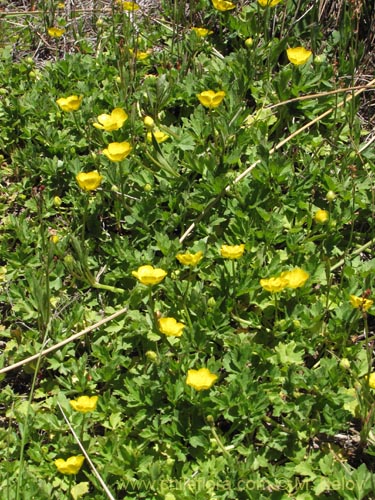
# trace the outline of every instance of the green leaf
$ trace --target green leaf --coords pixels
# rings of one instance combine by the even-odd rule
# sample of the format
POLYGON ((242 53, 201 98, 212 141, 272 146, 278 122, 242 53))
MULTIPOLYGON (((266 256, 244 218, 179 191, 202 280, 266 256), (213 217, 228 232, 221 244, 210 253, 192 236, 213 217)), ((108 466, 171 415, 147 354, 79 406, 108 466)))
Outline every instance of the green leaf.
POLYGON ((89 492, 89 482, 81 482, 72 487, 70 491, 72 496, 74 500, 76 500, 82 497, 87 493, 89 492))

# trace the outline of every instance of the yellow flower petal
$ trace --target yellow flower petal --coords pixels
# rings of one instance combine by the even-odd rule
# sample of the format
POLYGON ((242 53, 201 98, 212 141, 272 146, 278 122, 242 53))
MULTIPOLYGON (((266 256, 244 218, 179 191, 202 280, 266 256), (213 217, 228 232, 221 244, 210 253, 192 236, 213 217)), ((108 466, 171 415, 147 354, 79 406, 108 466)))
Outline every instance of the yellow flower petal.
POLYGON ((288 282, 287 287, 288 288, 294 288, 292 289, 298 288, 303 286, 308 279, 310 274, 300 268, 296 268, 290 271, 285 271, 281 273, 280 278, 284 279, 288 282))
POLYGON ((202 251, 198 251, 198 252, 194 254, 188 253, 181 253, 176 255, 176 258, 181 264, 193 267, 197 265, 201 260, 203 257, 203 253, 202 251))
POLYGON ((167 134, 159 130, 153 130, 151 133, 151 131, 147 133, 147 140, 150 142, 152 142, 152 136, 154 136, 156 141, 159 143, 165 142, 170 136, 167 134))
POLYGON ((167 272, 162 269, 158 268, 154 268, 153 266, 149 265, 146 265, 139 267, 137 271, 132 271, 132 275, 138 279, 142 284, 147 285, 154 285, 160 283, 164 279, 167 274, 167 272))
POLYGON ((262 279, 260 280, 260 284, 264 290, 265 290, 272 293, 276 293, 281 291, 287 287, 289 282, 285 279, 280 277, 272 277, 267 279, 262 279))
POLYGON ((363 311, 367 311, 373 305, 374 301, 363 297, 359 297, 354 295, 350 295, 350 301, 351 305, 355 308, 357 308, 363 311))
POLYGON ((211 34, 213 33, 213 31, 205 28, 194 27, 190 28, 195 32, 198 37, 202 38, 206 37, 211 34))
POLYGON ((59 38, 65 33, 65 29, 61 28, 53 27, 47 29, 48 35, 54 38, 59 38))
POLYGON ((56 102, 61 109, 66 112, 76 111, 80 108, 83 97, 75 95, 72 95, 66 98, 59 98, 56 102))
POLYGON ((100 185, 102 181, 103 177, 95 170, 87 173, 81 172, 77 174, 76 179, 78 184, 80 188, 86 191, 91 191, 97 189, 100 185))
POLYGON ((258 3, 263 7, 268 7, 266 6, 272 7, 276 6, 276 5, 282 1, 283 0, 258 0, 258 3))
POLYGON ((185 324, 177 321, 175 318, 168 317, 166 318, 160 318, 158 322, 160 332, 168 336, 179 337, 181 336, 185 327, 185 324))
POLYGON ((60 459, 55 460, 54 463, 57 468, 58 471, 63 474, 69 474, 67 475, 77 474, 81 468, 85 459, 83 455, 77 455, 79 456, 74 456, 70 457, 66 460, 60 459))
POLYGON ((198 98, 201 104, 206 107, 210 109, 212 109, 218 107, 226 95, 224 91, 221 91, 215 92, 211 90, 207 90, 209 91, 204 91, 197 95, 198 98))
POLYGON ((202 368, 198 370, 192 369, 188 370, 188 374, 186 380, 186 384, 192 387, 197 391, 206 390, 210 388, 214 384, 218 378, 218 376, 212 373, 206 368, 202 368))
POLYGON ((320 209, 315 213, 314 218, 315 222, 319 224, 324 224, 328 221, 329 217, 329 215, 328 211, 321 209, 320 209))
POLYGON ((97 122, 93 124, 95 128, 100 129, 107 131, 112 131, 120 129, 128 118, 127 113, 123 109, 119 108, 115 108, 110 115, 106 114, 98 115, 97 122))
POLYGON ((236 259, 241 258, 243 254, 245 249, 245 244, 241 244, 239 245, 222 245, 220 250, 222 258, 236 259))
POLYGON ((116 162, 122 161, 124 159, 131 153, 132 147, 129 142, 122 142, 120 143, 116 142, 108 144, 107 148, 102 151, 111 161, 116 162))
POLYGON ((212 0, 212 1, 214 8, 222 12, 234 9, 236 6, 235 4, 227 0, 212 0))
POLYGON ((303 47, 294 47, 296 48, 291 48, 287 49, 287 56, 290 62, 295 65, 302 65, 306 63, 313 53, 309 50, 308 50, 303 47))
POLYGON ((74 400, 70 400, 69 402, 72 408, 76 411, 83 413, 91 412, 95 410, 97 405, 98 400, 98 396, 91 396, 93 397, 85 396, 81 396, 74 400))

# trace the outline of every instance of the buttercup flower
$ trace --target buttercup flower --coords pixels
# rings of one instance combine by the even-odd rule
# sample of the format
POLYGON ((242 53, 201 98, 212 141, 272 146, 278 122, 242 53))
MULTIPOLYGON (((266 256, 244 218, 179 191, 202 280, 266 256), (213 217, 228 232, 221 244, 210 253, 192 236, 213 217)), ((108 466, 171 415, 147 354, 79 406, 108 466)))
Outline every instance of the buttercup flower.
POLYGON ((294 47, 296 48, 291 48, 287 49, 287 55, 288 59, 292 64, 297 65, 302 65, 306 63, 312 54, 313 53, 309 50, 308 50, 303 47, 294 47))
POLYGON ((98 397, 99 396, 91 396, 93 397, 85 396, 80 396, 75 400, 71 400, 69 401, 70 405, 74 410, 79 412, 84 413, 95 411, 97 405, 98 397))
POLYGON ((66 112, 76 111, 80 108, 83 97, 81 96, 73 95, 66 98, 59 98, 56 102, 61 109, 66 112))
POLYGON ((125 11, 130 11, 132 12, 138 10, 140 8, 138 4, 132 1, 124 1, 118 0, 118 2, 122 7, 125 11))
POLYGON ((272 7, 276 6, 276 5, 282 1, 283 0, 258 0, 258 3, 263 7, 268 7, 266 6, 272 7))
POLYGON ((350 295, 350 301, 351 305, 355 308, 357 308, 363 311, 367 311, 373 304, 374 301, 363 297, 359 297, 354 295, 350 295))
POLYGON ((198 37, 203 38, 213 33, 213 31, 205 28, 194 27, 190 28, 196 33, 198 37))
POLYGON ((221 91, 215 92, 211 90, 207 90, 209 91, 204 91, 197 95, 198 98, 201 104, 206 107, 210 109, 212 109, 218 107, 226 95, 224 91, 221 91))
POLYGON ((102 181, 103 177, 96 170, 87 173, 83 172, 78 173, 76 177, 77 182, 80 188, 86 191, 92 191, 98 188, 100 185, 102 181))
POLYGON ((245 249, 245 244, 241 244, 239 245, 222 245, 220 250, 222 258, 236 259, 241 258, 243 254, 245 249))
POLYGON ((57 468, 58 471, 63 474, 77 474, 81 468, 83 464, 84 460, 84 456, 82 455, 77 455, 79 456, 74 456, 70 457, 66 460, 60 459, 55 460, 54 463, 57 468))
POLYGON ((181 253, 176 255, 176 258, 181 264, 193 267, 197 265, 201 260, 203 257, 203 252, 201 251, 196 252, 198 253, 192 254, 188 252, 183 254, 181 253))
POLYGON ((129 52, 131 55, 135 54, 136 59, 140 61, 147 59, 152 51, 151 50, 145 51, 138 51, 140 50, 134 51, 133 49, 129 48, 129 52))
POLYGON ((368 377, 368 384, 370 388, 375 389, 375 372, 372 372, 368 377))
POLYGON ((95 123, 93 124, 95 128, 100 129, 107 131, 112 131, 120 129, 128 118, 127 113, 123 109, 119 108, 115 108, 110 115, 106 114, 99 115, 97 119, 99 123, 95 123))
POLYGON ((303 286, 309 277, 309 273, 299 268, 295 268, 294 270, 282 272, 280 276, 281 279, 285 279, 288 283, 286 288, 294 288, 292 289, 298 288, 303 286))
POLYGON ((114 142, 109 144, 108 144, 107 148, 102 151, 111 161, 116 162, 122 161, 124 159, 128 156, 132 149, 132 147, 129 142, 125 142, 117 143, 119 142, 114 142))
POLYGON ((263 287, 262 288, 269 292, 274 293, 280 292, 281 291, 287 287, 288 287, 288 282, 285 278, 277 277, 273 277, 266 279, 261 279, 259 284, 263 287))
POLYGON ((167 274, 167 272, 162 269, 158 268, 154 268, 153 266, 149 265, 145 265, 139 267, 137 271, 132 271, 132 275, 136 277, 142 284, 147 285, 154 285, 160 283, 164 279, 167 274))
POLYGON ((206 390, 210 388, 214 384, 218 378, 218 376, 212 373, 206 368, 202 368, 198 370, 192 369, 188 370, 188 374, 186 380, 186 384, 192 387, 197 391, 206 390))
POLYGON ((155 139, 158 143, 161 143, 167 140, 170 136, 167 134, 159 130, 155 130, 147 133, 147 140, 150 142, 152 142, 152 135, 154 135, 155 139))
POLYGON ((329 218, 329 214, 328 211, 322 209, 318 209, 314 216, 315 223, 316 222, 319 224, 323 224, 327 222, 329 218))
POLYGON ((54 38, 59 38, 65 33, 65 29, 61 28, 53 27, 51 27, 47 29, 48 35, 54 38))
POLYGON ((214 8, 220 11, 226 11, 234 9, 236 6, 235 4, 229 1, 225 0, 212 0, 212 1, 214 8))
POLYGON ((168 336, 179 337, 181 336, 185 327, 185 323, 177 322, 175 318, 168 317, 166 318, 160 318, 158 322, 159 326, 159 330, 164 334, 168 336))

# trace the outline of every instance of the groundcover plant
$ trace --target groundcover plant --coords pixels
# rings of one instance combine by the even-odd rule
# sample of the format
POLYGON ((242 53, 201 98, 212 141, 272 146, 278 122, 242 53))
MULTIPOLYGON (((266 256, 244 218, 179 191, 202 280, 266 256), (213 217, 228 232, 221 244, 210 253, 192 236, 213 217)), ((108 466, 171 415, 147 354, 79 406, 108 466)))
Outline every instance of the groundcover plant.
POLYGON ((375 5, 365 0, 321 2, 283 0, 99 1, 0 1, 0 125, 1 129, 0 322, 0 495, 2 499, 144 499, 148 500, 375 499, 375 406, 373 248, 375 232, 374 69, 371 48, 375 23, 375 5))

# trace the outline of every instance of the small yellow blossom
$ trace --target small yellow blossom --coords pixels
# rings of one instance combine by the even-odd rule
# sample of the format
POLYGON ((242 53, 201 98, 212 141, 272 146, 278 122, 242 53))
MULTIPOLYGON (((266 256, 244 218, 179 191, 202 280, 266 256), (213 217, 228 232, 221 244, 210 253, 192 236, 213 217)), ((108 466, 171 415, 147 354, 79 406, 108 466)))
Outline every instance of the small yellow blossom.
POLYGON ((70 112, 78 110, 80 108, 83 97, 75 95, 72 95, 66 98, 59 98, 56 102, 61 109, 66 112, 70 112))
POLYGON ((73 475, 78 473, 82 466, 84 461, 84 456, 82 455, 77 455, 79 456, 74 456, 70 457, 66 460, 60 459, 55 460, 54 463, 58 471, 63 474, 73 475))
POLYGON ((65 29, 61 28, 53 27, 51 27, 47 29, 48 35, 54 38, 59 38, 65 33, 65 29))
POLYGON ((132 271, 132 275, 138 279, 142 284, 147 285, 154 285, 160 283, 164 279, 167 274, 167 272, 162 269, 158 268, 154 268, 153 266, 149 265, 145 265, 139 267, 137 271, 132 271))
POLYGON ((195 27, 190 28, 195 32, 198 37, 202 38, 206 37, 211 34, 213 33, 213 31, 205 28, 195 27))
POLYGON ((107 148, 102 151, 104 155, 106 155, 111 161, 115 162, 119 162, 126 158, 130 153, 133 147, 127 142, 114 142, 109 144, 108 144, 107 148))
POLYGON ((328 221, 329 217, 329 215, 328 211, 322 209, 318 209, 314 216, 314 218, 315 222, 319 224, 324 224, 328 221))
POLYGON ((288 287, 288 282, 286 279, 279 277, 273 277, 266 279, 261 279, 259 284, 263 287, 262 288, 269 292, 274 293, 275 293, 279 292, 288 287))
POLYGON ((150 131, 154 129, 155 125, 154 119, 150 116, 145 116, 144 121, 143 119, 144 126, 145 124, 146 129, 150 130, 150 131))
POLYGON ((282 1, 283 0, 258 0, 258 3, 263 7, 268 7, 266 6, 272 7, 276 6, 276 5, 282 1))
POLYGON ((181 336, 185 327, 185 323, 177 322, 175 318, 169 317, 166 318, 161 318, 158 320, 159 328, 160 332, 166 335, 166 336, 179 337, 181 336))
POLYGON ((198 98, 201 104, 206 107, 210 109, 217 108, 220 104, 226 95, 224 91, 221 91, 215 92, 211 90, 206 90, 208 91, 204 91, 197 95, 198 98))
POLYGON ((303 286, 309 277, 309 273, 299 268, 296 268, 290 271, 285 271, 281 273, 280 278, 284 279, 288 282, 287 287, 288 288, 294 288, 292 289, 298 288, 303 286))
POLYGON ((206 368, 202 368, 198 370, 192 369, 188 370, 188 376, 187 374, 186 384, 192 387, 197 391, 206 390, 210 388, 214 384, 218 378, 218 376, 212 373, 206 368))
POLYGON ((64 2, 59 2, 57 5, 58 8, 63 9, 65 8, 65 6, 64 2))
POLYGON ((99 173, 99 172, 95 170, 87 173, 83 172, 78 173, 76 177, 77 182, 80 188, 86 191, 92 191, 96 189, 100 186, 101 183, 103 178, 99 173))
POLYGON ((52 235, 50 236, 50 240, 53 244, 57 244, 59 241, 59 236, 57 235, 52 235))
POLYGON ((374 301, 363 297, 359 297, 354 295, 350 295, 350 301, 351 305, 355 308, 357 308, 363 311, 368 311, 368 309, 372 306, 374 301))
POLYGON ((370 388, 375 389, 375 372, 372 372, 368 377, 368 384, 370 388))
POLYGON ((62 200, 59 196, 55 196, 53 199, 53 203, 55 207, 59 208, 62 204, 62 200))
POLYGON ((152 142, 152 136, 154 136, 154 137, 157 142, 158 143, 162 143, 166 141, 170 136, 167 134, 159 130, 153 130, 151 133, 151 131, 147 133, 147 140, 150 142, 152 142))
POLYGON ((97 404, 98 400, 98 396, 91 396, 91 397, 84 395, 86 396, 81 396, 79 397, 75 400, 71 400, 69 401, 70 405, 73 409, 74 410, 79 412, 84 413, 95 411, 97 404))
POLYGON ((212 1, 214 8, 220 11, 226 11, 234 9, 236 6, 235 4, 227 0, 212 0, 212 1))
POLYGON ((128 50, 131 55, 135 55, 136 59, 140 61, 142 61, 148 58, 152 51, 153 50, 144 51, 140 51, 138 50, 134 51, 133 49, 129 48, 128 50))
POLYGON ((97 117, 98 123, 93 124, 95 128, 100 129, 107 131, 114 131, 120 129, 128 118, 127 113, 123 109, 119 108, 115 108, 110 115, 106 114, 102 114, 97 117))
POLYGON ((139 10, 140 7, 139 6, 136 2, 130 1, 126 1, 118 0, 118 2, 121 6, 124 9, 122 10, 133 12, 139 10))
POLYGON ((186 265, 192 267, 196 266, 199 263, 203 257, 203 252, 201 251, 196 252, 198 253, 193 254, 188 252, 183 254, 183 253, 178 254, 177 253, 176 258, 181 264, 186 265))
POLYGON ((303 47, 294 47, 296 48, 291 48, 287 49, 287 55, 288 59, 292 64, 297 65, 302 65, 306 63, 309 59, 311 57, 312 53, 311 51, 306 49, 303 47))
POLYGON ((241 258, 245 250, 245 244, 241 244, 239 245, 222 245, 220 250, 222 258, 234 259, 236 259, 241 258))

